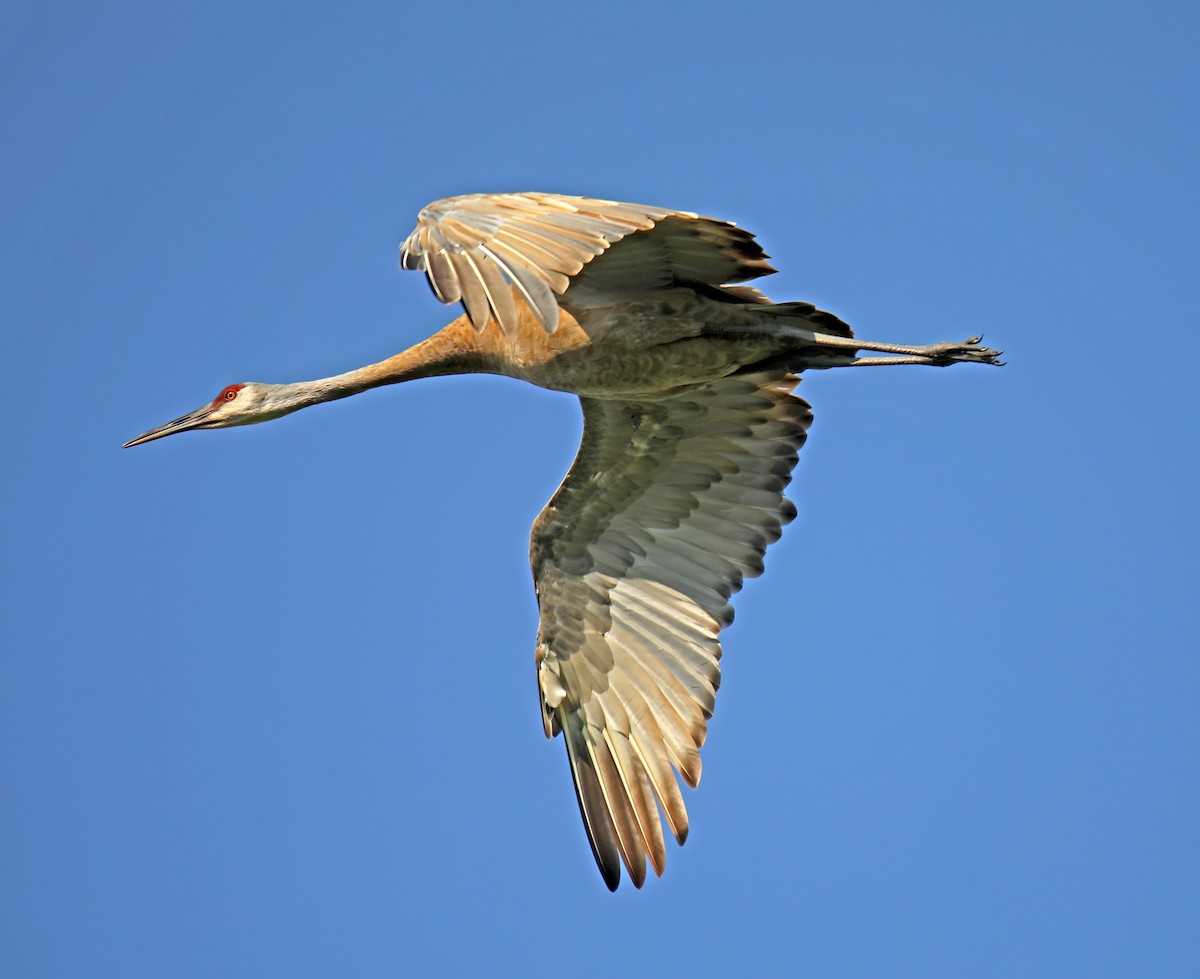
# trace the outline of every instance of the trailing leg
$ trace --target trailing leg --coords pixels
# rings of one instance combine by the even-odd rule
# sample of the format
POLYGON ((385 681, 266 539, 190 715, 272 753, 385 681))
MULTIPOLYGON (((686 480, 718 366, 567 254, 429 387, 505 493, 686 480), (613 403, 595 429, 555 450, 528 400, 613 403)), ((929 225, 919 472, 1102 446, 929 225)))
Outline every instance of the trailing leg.
POLYGON ((982 346, 982 337, 972 337, 960 342, 943 341, 924 345, 892 344, 833 335, 789 325, 782 328, 787 334, 804 343, 830 352, 845 352, 846 359, 834 358, 823 364, 814 362, 813 367, 889 365, 900 364, 922 364, 932 366, 947 366, 953 363, 966 363, 970 362, 1000 365, 999 357, 1002 351, 982 346), (897 355, 892 357, 864 358, 856 355, 863 350, 897 355))

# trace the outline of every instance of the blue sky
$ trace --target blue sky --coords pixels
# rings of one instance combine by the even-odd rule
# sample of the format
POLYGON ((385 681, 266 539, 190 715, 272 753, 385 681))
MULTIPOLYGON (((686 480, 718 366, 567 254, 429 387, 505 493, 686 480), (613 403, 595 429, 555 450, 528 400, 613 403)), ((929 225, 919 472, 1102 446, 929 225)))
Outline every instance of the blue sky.
POLYGON ((876 976, 1192 976, 1200 970, 1196 446, 1187 345, 1196 322, 1196 6, 1184 4, 352 4, 33 4, 8 3, 0 33, 1 304, 7 358, 3 649, 0 661, 0 972, 28 977, 362 976, 491 973, 876 976), (801 513, 738 600, 700 790, 687 794, 693 836, 643 892, 604 890, 581 829, 561 744, 543 741, 535 691, 527 528, 573 458, 580 422, 574 399, 493 377, 442 378, 371 393, 258 427, 190 435, 123 452, 121 442, 204 402, 230 381, 300 381, 376 361, 423 338, 452 317, 395 255, 422 204, 451 193, 532 189, 637 201, 731 218, 757 233, 781 273, 762 284, 775 299, 809 299, 844 316, 863 337, 919 343, 980 333, 1008 352, 1008 367, 824 372, 801 384, 817 415, 791 491, 801 513))

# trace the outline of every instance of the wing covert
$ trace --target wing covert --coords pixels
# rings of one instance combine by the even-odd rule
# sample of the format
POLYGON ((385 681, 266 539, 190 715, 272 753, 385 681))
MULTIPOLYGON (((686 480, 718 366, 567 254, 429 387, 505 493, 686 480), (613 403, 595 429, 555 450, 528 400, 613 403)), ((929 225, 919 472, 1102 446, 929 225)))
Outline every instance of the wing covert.
POLYGON ((666 860, 659 806, 672 834, 682 844, 689 826, 675 771, 693 788, 701 776, 700 753, 719 684, 720 630, 733 619, 729 598, 747 577, 761 574, 763 553, 796 511, 783 495, 812 416, 808 404, 791 393, 799 379, 777 371, 726 378, 689 388, 667 399, 634 402, 584 399, 584 434, 578 456, 562 486, 534 524, 531 553, 540 611, 536 660, 546 736, 563 732, 580 808, 596 860, 610 889, 618 885, 622 860, 636 886, 644 883, 647 861, 661 875, 666 860))

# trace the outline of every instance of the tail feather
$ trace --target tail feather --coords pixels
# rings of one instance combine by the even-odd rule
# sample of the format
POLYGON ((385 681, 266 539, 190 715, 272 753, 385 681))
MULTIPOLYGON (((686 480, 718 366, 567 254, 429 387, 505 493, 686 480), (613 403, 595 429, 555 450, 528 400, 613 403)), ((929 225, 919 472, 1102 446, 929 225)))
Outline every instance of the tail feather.
POLYGON ((783 318, 793 318, 802 320, 805 326, 820 332, 850 338, 855 335, 849 325, 832 313, 819 309, 810 303, 802 302, 786 302, 767 305, 757 303, 750 307, 757 313, 783 318))

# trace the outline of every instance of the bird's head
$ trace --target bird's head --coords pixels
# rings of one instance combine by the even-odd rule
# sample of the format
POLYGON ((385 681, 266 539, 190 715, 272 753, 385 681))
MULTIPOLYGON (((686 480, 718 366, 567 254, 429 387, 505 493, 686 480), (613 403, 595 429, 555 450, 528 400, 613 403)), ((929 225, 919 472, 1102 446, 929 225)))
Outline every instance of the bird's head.
POLYGON ((193 411, 165 424, 152 429, 126 443, 127 448, 181 432, 199 429, 232 427, 267 421, 289 413, 309 403, 297 397, 289 385, 276 385, 249 382, 227 386, 212 401, 193 411))

